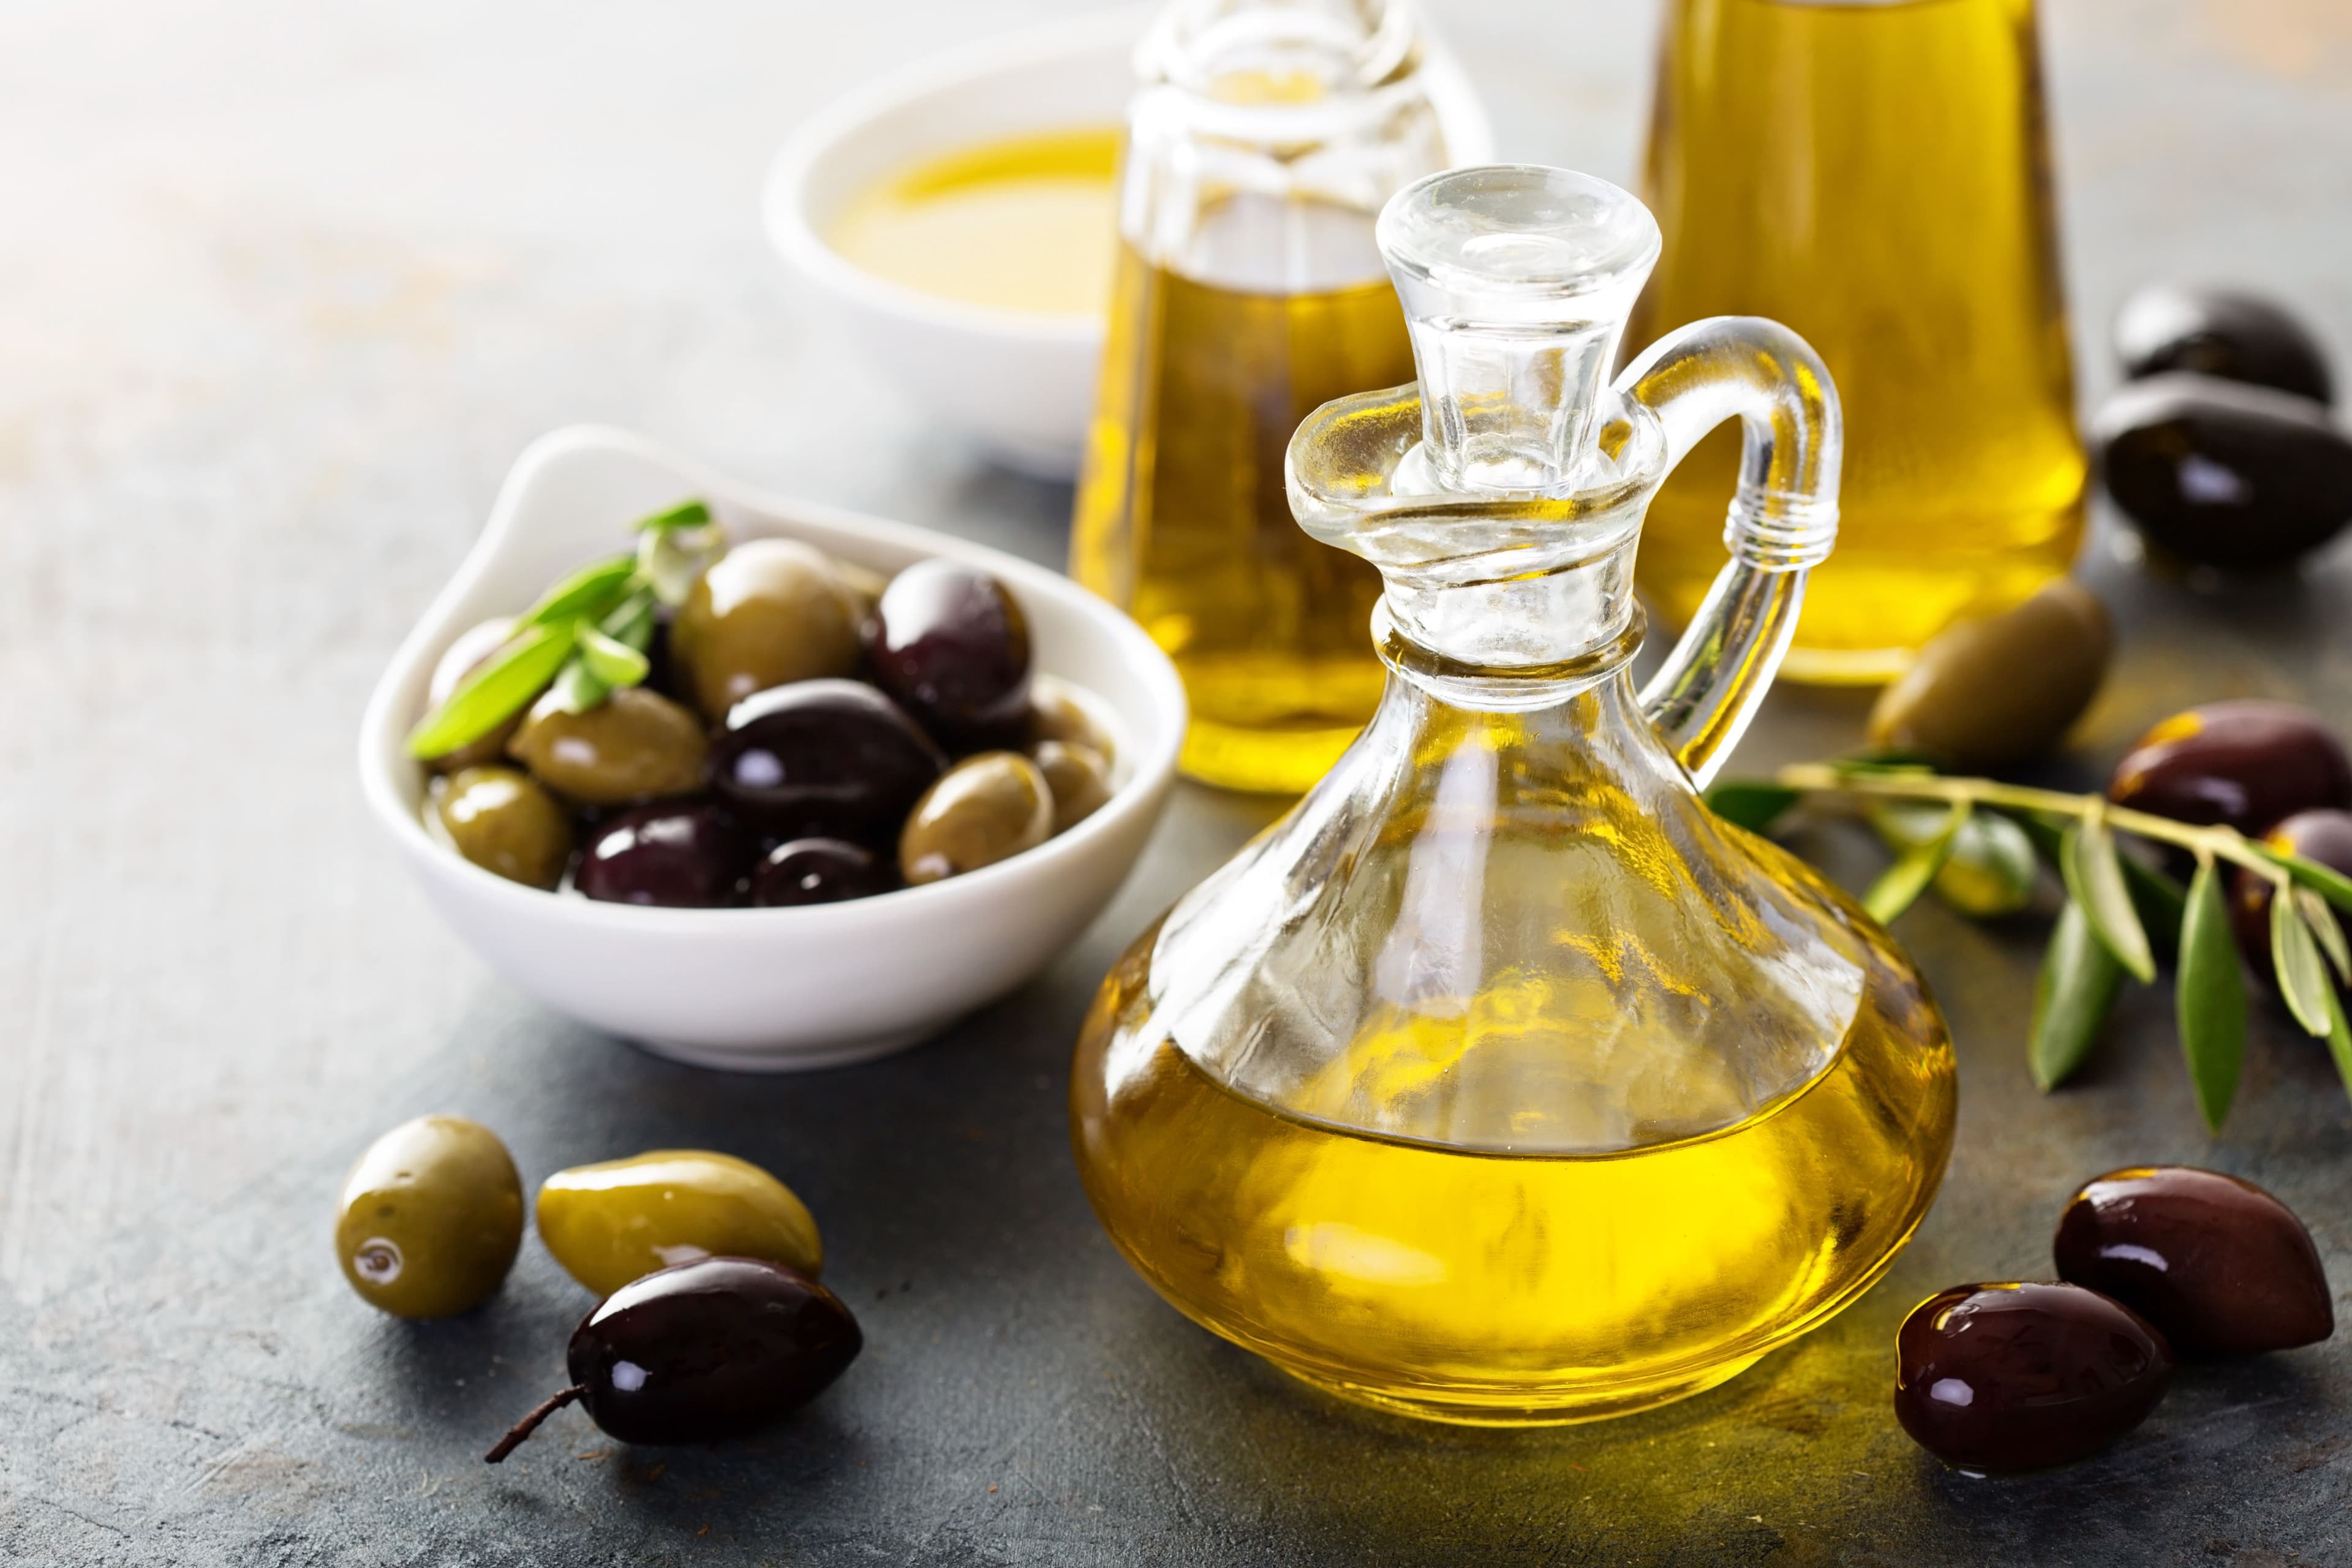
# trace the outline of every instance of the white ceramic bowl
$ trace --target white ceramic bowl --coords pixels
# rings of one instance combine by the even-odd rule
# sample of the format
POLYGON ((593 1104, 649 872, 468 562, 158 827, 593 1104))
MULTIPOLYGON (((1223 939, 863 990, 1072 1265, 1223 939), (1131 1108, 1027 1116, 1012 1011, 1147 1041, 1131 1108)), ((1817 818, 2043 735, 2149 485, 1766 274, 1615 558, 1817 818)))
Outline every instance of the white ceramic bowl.
POLYGON ((494 969, 559 1012, 688 1062, 736 1068, 776 1070, 843 1064, 905 1047, 1024 983, 1073 941, 1108 900, 1139 855, 1167 795, 1187 714, 1180 681, 1168 659, 1129 618, 1057 574, 976 544, 923 530, 753 492, 626 432, 575 426, 536 441, 511 469, 479 542, 399 649, 373 692, 362 724, 358 760, 364 795, 437 910, 494 969), (690 495, 707 499, 734 538, 786 535, 887 573, 932 555, 961 561, 993 574, 1012 589, 1029 618, 1037 670, 1077 687, 1118 742, 1113 798, 1089 818, 1037 848, 962 877, 861 900, 800 908, 687 910, 617 905, 529 889, 481 869, 429 839, 418 820, 425 774, 403 749, 439 654, 465 627, 527 604, 562 573, 625 547, 631 520, 690 495))
MULTIPOLYGON (((1120 124, 1134 87, 1132 50, 1159 7, 1146 5, 1057 22, 925 58, 877 80, 814 115, 785 142, 771 167, 762 201, 770 240, 796 274, 836 306, 879 366, 911 398, 1007 465, 1048 478, 1070 479, 1077 468, 1105 330, 1101 321, 965 305, 877 278, 840 257, 824 237, 847 203, 877 183, 929 158, 989 141, 1045 132, 1120 124)), ((1494 136, 1484 106, 1454 58, 1433 41, 1423 67, 1450 153, 1461 164, 1492 161, 1494 136)))

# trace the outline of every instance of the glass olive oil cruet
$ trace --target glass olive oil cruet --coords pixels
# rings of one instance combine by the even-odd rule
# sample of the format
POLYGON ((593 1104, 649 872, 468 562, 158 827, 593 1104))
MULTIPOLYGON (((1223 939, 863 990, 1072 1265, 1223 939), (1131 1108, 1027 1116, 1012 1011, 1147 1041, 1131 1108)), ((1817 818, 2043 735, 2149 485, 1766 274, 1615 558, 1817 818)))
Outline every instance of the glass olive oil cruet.
POLYGON ((1909 962, 1855 905, 1785 853, 1715 818, 1696 793, 1744 728, 1790 638, 1805 584, 1834 538, 1842 428, 1835 388, 1805 342, 1769 320, 1717 318, 1674 331, 1605 382, 1625 317, 1659 250, 1657 225, 1627 193, 1568 171, 1501 165, 1424 178, 1387 204, 1378 238, 1412 326, 1420 384, 1342 398, 1316 411, 1289 446, 1289 493, 1302 528, 1374 563, 1385 580, 1371 634, 1389 674, 1376 714, 1357 742, 1289 814, 1176 905, 1130 948, 1097 995, 1073 1067, 1073 1141, 1090 1200, 1123 1254, 1177 1307, 1204 1325, 1337 1394, 1440 1420, 1509 1425, 1589 1419, 1651 1406, 1716 1384, 1848 1304, 1884 1270, 1931 1202, 1950 1150, 1955 1074, 1946 1026, 1909 962), (1627 669, 1643 631, 1631 574, 1645 507, 1670 469, 1716 424, 1737 417, 1745 448, 1723 535, 1732 557, 1663 669, 1637 697, 1627 669))
MULTIPOLYGON (((1667 0, 1643 191, 1664 226, 1664 255, 1634 320, 1636 340, 1703 317, 1734 312, 1770 315, 1801 333, 1832 369, 1852 415, 1853 458, 1845 474, 1841 548, 1814 581, 1786 672, 1808 680, 1876 682, 1898 674, 1923 641, 1956 619, 2001 612, 2068 569, 2079 542, 2086 465, 2076 420, 2032 0, 1667 0)), ((1738 459, 1736 444, 1718 437, 1675 476, 1654 506, 1641 557, 1641 588, 1653 605, 1677 622, 1694 613, 1716 574, 1721 498, 1738 459)))
POLYGON ((1283 490, 1284 447, 1306 413, 1339 394, 1404 380, 1412 371, 1405 324, 1371 237, 1379 207, 1397 188, 1446 163, 1408 14, 1399 0, 1179 0, 1164 12, 1138 51, 1143 83, 1132 104, 1119 195, 1121 255, 1073 526, 1072 575, 1132 613, 1178 665, 1193 712, 1181 762, 1191 775, 1233 788, 1297 793, 1324 773, 1373 710, 1382 673, 1361 637, 1381 584, 1366 563, 1303 535, 1291 522, 1283 490))

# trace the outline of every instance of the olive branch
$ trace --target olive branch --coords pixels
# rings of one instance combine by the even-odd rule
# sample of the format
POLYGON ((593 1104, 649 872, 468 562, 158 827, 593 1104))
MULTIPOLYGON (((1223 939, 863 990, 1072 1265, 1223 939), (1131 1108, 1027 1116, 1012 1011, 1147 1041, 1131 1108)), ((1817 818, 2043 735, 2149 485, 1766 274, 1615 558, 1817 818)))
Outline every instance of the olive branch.
POLYGON ((1861 804, 1898 854, 1862 900, 1881 923, 1891 921, 1933 884, 1967 914, 2010 913, 2030 897, 2037 860, 2057 871, 2067 895, 2037 976, 2029 1037, 2029 1067, 2042 1090, 2055 1089, 2083 1065, 2126 978, 2152 984, 2160 962, 2174 962, 2176 1013, 2182 1048, 2201 1113, 2217 1131, 2238 1090, 2248 1022, 2248 1001, 2221 882, 2221 866, 2240 867, 2271 883, 2269 935, 2279 994, 2300 1027, 2326 1042, 2348 1092, 2352 1094, 2352 1028, 2333 979, 2352 983, 2352 952, 2336 911, 2352 911, 2352 878, 2221 826, 2196 826, 2113 805, 2106 798, 1937 773, 1917 763, 1868 760, 1788 766, 1769 780, 1726 780, 1706 792, 1708 804, 1723 818, 1760 834, 1810 795, 1841 797, 1861 804), (2189 885, 2118 849, 2118 835, 2176 847, 2195 858, 2189 885))

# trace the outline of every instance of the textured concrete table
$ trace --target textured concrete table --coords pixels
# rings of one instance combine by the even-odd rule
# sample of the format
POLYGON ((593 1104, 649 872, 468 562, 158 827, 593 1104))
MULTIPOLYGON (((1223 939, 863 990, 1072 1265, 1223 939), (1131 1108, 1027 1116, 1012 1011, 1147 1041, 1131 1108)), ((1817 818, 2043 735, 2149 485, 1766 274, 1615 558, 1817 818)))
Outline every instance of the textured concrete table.
MULTIPOLYGON (((1923 907, 1900 926, 1949 1005, 1964 1078, 1960 1142, 1941 1202, 1885 1285, 1832 1325, 1717 1392, 1645 1417, 1532 1436, 1420 1429, 1332 1405, 1182 1321, 1124 1268, 1090 1219, 1066 1154, 1062 1071, 1090 986, 1129 936, 1264 819, 1256 805, 1188 791, 1119 901, 1045 979, 927 1048, 852 1072, 748 1082, 673 1067, 565 1025, 496 983, 435 923, 361 812, 349 760, 360 701, 399 634, 463 551, 506 464, 534 434, 579 418, 637 425, 768 485, 961 531, 1056 560, 1068 494, 990 470, 905 412, 770 264, 752 209, 764 157, 817 99, 905 52, 1054 14, 1048 1, 562 6, 229 0, 210 7, 22 4, 0 13, 0 1550, 8 1563, 2113 1564, 2352 1563, 2352 1346, 2187 1371, 2158 1415, 2105 1458, 2022 1481, 1949 1475, 1905 1441, 1886 1414, 1889 1331, 1911 1301, 1952 1279, 2040 1274, 2054 1204, 2076 1178, 2126 1160, 2196 1159, 2271 1184, 2310 1218, 2339 1285, 2352 1286, 2352 1115, 2322 1056, 2264 1022, 2226 1137, 2200 1131, 2158 994, 2133 998, 2083 1085, 2045 1100, 2027 1085, 2021 1044, 2039 922, 1980 929, 1923 907), (406 1115, 446 1107, 499 1127, 529 1174, 651 1145, 711 1143, 772 1164, 810 1199, 871 1348, 836 1391, 760 1444, 630 1453, 568 1413, 502 1469, 478 1463, 487 1438, 555 1382, 564 1332, 588 1303, 534 1246, 488 1310, 423 1328, 378 1319, 340 1285, 325 1237, 333 1185, 370 1135, 406 1115)), ((2107 381, 2095 331, 2127 286, 2158 271, 2246 279, 2298 300, 2352 356, 2352 26, 2333 0, 2053 0, 2047 25, 2086 396, 2107 381)), ((2294 694, 2352 719, 2352 554, 2285 582, 2224 589, 2155 580, 2101 542, 2087 571, 2120 608, 2126 652, 2068 768, 2084 779, 2156 713, 2225 693, 2294 694)), ((1505 150, 1623 177, 1631 167, 1651 40, 1648 11, 1594 0, 1433 5, 1496 105, 1505 150)), ((1749 743, 1751 766, 1848 744, 1851 704, 1785 698, 1749 743)))

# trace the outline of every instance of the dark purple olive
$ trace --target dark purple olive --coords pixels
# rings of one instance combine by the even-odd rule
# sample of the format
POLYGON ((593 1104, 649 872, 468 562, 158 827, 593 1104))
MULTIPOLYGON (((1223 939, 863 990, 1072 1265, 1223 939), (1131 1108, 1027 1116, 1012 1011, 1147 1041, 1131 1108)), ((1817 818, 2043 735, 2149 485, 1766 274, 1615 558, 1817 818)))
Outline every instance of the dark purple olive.
MULTIPOLYGON (((2273 825, 2262 840, 2271 848, 2313 860, 2352 877, 2352 815, 2331 807, 2296 813, 2273 825)), ((2231 901, 2231 916, 2242 952, 2261 978, 2275 986, 2275 973, 2271 945, 2270 910, 2274 883, 2250 868, 2241 868, 2235 875, 2231 901)))
POLYGON ((755 1431, 809 1402, 838 1377, 862 1349, 862 1333, 848 1309, 827 1289, 783 1264, 740 1257, 707 1257, 647 1274, 615 1291, 582 1321, 568 1344, 567 1367, 572 1384, 526 1415, 485 1457, 499 1463, 553 1411, 577 1400, 601 1429, 625 1443, 660 1445, 719 1441, 755 1431))
POLYGON ((765 907, 808 905, 865 898, 893 890, 898 884, 894 867, 886 858, 859 845, 837 838, 812 837, 789 841, 769 851, 753 872, 751 885, 751 903, 765 907))
POLYGON ((2310 1236, 2290 1209, 2258 1186, 2221 1173, 2183 1165, 2116 1170, 2085 1184, 2069 1201, 2055 1234, 2055 1262, 2063 1279, 2121 1301, 2159 1329, 2176 1350, 2189 1355, 2256 1353, 2316 1342, 2333 1334, 2332 1300, 2321 1260, 2310 1236))
POLYGON ((675 908, 724 907, 738 904, 756 846, 721 813, 707 805, 671 801, 630 811, 607 818, 593 830, 573 878, 576 889, 590 900, 675 908))
POLYGON ((2137 379, 2169 372, 2187 372, 2272 387, 2326 404, 2332 400, 2332 382, 2324 350, 2310 331, 2292 314, 2269 300, 2231 290, 2157 284, 2141 288, 2126 300, 2115 323, 2115 346, 2126 377, 2137 379))
POLYGON ((1899 1330, 1895 1411, 1906 1432, 1931 1453, 1955 1467, 1979 1471, 2025 1470, 2070 1462, 2094 1453, 2138 1424, 2161 1398, 2174 1372, 2175 1357, 2161 1333, 2123 1304, 2070 1283, 1990 1283, 1957 1286, 1933 1296, 1912 1311, 1899 1330))
POLYGON ((2331 540, 2352 517, 2352 442, 2319 402, 2269 388, 2177 372, 2125 385, 2095 415, 2089 432, 2108 495, 2150 541, 2182 560, 2226 568, 2263 568, 2288 563, 2331 540))
POLYGON ((2290 814, 2322 807, 2352 808, 2352 763, 2334 732, 2305 708, 2277 701, 2235 700, 2206 704, 2166 718, 2142 735, 2117 764, 2108 785, 2108 797, 2117 804, 2193 825, 2228 824, 2249 835, 2258 835, 2290 814))
POLYGON ((950 747, 959 751, 1017 745, 1027 724, 1031 649, 1025 617, 1007 589, 992 576, 947 560, 931 558, 898 574, 882 595, 866 635, 868 657, 878 685, 950 747))
POLYGON ((759 692, 734 705, 712 750, 710 777, 713 793, 742 819, 772 838, 837 837, 872 846, 894 846, 900 825, 912 805, 946 767, 946 757, 920 728, 882 693, 853 680, 829 679, 796 682, 759 692))

